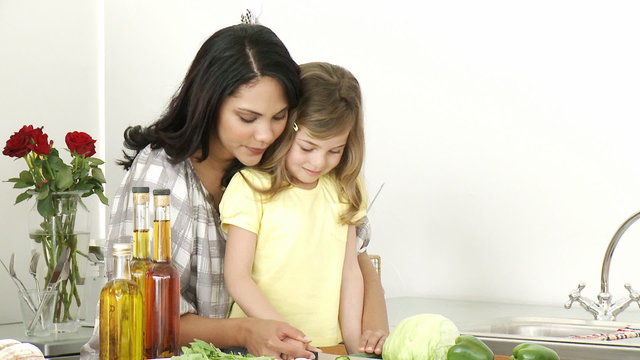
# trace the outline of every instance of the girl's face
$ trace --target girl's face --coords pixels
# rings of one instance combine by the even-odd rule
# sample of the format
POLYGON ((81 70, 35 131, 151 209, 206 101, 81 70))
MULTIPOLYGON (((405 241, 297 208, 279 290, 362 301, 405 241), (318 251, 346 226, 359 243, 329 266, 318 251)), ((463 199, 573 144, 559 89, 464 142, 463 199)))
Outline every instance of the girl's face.
POLYGON ((333 170, 340 163, 350 130, 348 129, 341 133, 333 137, 324 140, 320 140, 313 138, 309 135, 304 127, 300 127, 296 134, 292 145, 286 156, 285 166, 293 184, 305 189, 311 189, 315 187, 319 178, 333 170))
POLYGON ((286 97, 281 85, 277 80, 271 77, 261 77, 255 81, 239 87, 234 94, 226 98, 221 104, 216 134, 211 146, 211 155, 222 160, 229 160, 236 158, 243 164, 249 166, 256 165, 261 159, 264 152, 282 133, 287 123, 288 115, 288 105, 286 97))

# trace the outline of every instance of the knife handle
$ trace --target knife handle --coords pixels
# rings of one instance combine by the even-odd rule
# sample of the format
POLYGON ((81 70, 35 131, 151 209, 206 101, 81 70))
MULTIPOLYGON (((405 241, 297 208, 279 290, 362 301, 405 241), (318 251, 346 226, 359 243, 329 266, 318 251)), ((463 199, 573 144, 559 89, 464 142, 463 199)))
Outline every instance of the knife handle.
MULTIPOLYGON (((43 306, 50 297, 51 292, 49 291, 44 294, 44 295, 30 324, 28 325, 27 330, 28 332, 32 331, 37 319, 42 316, 43 306)), ((48 286, 46 290, 50 290, 48 286)))

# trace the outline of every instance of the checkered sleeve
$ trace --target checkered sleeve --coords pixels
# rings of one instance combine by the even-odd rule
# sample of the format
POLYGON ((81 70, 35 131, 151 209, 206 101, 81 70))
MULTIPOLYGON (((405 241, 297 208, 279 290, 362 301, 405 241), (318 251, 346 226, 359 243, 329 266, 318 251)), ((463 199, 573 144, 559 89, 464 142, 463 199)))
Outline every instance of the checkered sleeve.
POLYGON ((367 216, 366 216, 361 219, 363 223, 356 227, 356 237, 357 243, 358 253, 362 253, 366 251, 370 241, 371 235, 371 227, 370 222, 367 216))

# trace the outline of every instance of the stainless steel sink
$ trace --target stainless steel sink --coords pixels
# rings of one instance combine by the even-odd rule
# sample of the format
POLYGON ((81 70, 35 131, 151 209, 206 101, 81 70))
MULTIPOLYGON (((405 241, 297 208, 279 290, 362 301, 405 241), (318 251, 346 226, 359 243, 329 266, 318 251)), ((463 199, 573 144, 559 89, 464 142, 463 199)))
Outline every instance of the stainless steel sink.
POLYGON ((538 343, 556 350, 563 360, 623 360, 640 359, 640 338, 634 338, 606 341, 601 339, 575 338, 596 334, 611 334, 624 327, 640 328, 640 324, 635 324, 622 322, 536 317, 510 317, 496 320, 486 324, 461 324, 460 329, 462 333, 473 335, 483 340, 497 354, 509 355, 514 346, 524 342, 538 343))
POLYGON ((578 336, 586 336, 594 334, 607 334, 616 332, 619 329, 630 325, 625 323, 617 322, 588 320, 549 318, 527 317, 517 317, 511 318, 501 319, 484 327, 480 326, 475 330, 510 335, 515 337, 534 338, 542 338, 547 337, 562 338, 566 338, 578 336))

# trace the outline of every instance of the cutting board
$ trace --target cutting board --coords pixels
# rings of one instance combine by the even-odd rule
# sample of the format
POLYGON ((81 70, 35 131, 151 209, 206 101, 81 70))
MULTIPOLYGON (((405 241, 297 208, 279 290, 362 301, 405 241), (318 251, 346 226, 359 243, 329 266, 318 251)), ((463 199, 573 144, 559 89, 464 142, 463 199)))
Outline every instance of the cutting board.
MULTIPOLYGON (((338 345, 336 346, 326 347, 322 348, 322 349, 325 354, 338 355, 346 355, 347 353, 345 347, 342 345, 338 345)), ((509 356, 496 355, 494 360, 509 360, 509 356)), ((328 360, 327 357, 321 356, 320 355, 321 360, 328 360)), ((369 360, 365 358, 364 358, 357 358, 358 360, 369 360)), ((371 360, 376 360, 374 359, 369 359, 371 360)), ((354 359, 356 359, 356 358, 355 356, 354 359)))

